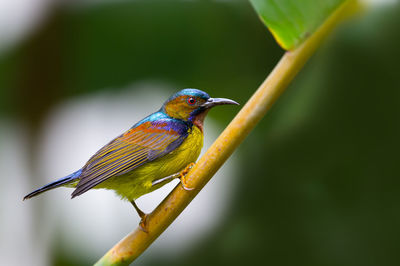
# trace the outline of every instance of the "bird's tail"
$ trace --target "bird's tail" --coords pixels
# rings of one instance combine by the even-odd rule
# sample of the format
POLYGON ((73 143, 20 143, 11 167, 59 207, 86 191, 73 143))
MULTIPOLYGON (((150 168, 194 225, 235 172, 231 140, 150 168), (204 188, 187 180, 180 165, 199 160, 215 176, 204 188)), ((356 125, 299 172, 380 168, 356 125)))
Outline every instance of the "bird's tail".
POLYGON ((23 199, 24 200, 31 198, 40 194, 46 191, 62 186, 73 183, 77 181, 78 181, 80 175, 82 171, 83 170, 79 170, 67 176, 48 184, 40 188, 39 188, 32 192, 26 195, 23 199))

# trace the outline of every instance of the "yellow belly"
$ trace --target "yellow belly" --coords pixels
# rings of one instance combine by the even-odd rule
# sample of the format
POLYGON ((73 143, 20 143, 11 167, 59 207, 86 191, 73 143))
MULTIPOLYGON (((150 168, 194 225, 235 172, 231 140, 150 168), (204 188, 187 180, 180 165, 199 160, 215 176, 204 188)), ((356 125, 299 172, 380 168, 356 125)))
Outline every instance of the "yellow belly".
POLYGON ((197 126, 193 126, 188 136, 178 148, 166 155, 143 165, 126 174, 120 176, 112 177, 95 187, 96 188, 103 188, 115 190, 116 193, 123 199, 131 201, 164 185, 169 182, 166 182, 156 186, 152 186, 152 182, 181 171, 189 164, 196 161, 200 154, 203 143, 203 134, 197 126))

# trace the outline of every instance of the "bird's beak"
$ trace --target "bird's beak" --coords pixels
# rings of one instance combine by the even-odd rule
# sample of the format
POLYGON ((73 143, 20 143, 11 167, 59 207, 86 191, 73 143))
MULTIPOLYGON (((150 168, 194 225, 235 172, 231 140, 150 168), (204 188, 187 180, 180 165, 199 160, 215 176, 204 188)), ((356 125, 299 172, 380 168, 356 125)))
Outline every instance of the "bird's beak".
POLYGON ((209 98, 205 103, 200 106, 208 109, 217 105, 225 105, 229 104, 234 105, 238 105, 240 104, 232 100, 224 98, 209 98))

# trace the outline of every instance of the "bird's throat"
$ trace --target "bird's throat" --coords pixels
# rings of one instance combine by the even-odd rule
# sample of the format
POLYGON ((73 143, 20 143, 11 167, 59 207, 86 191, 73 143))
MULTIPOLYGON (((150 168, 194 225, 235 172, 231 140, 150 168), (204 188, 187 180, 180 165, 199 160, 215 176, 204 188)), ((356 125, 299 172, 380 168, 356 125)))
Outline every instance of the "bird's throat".
POLYGON ((193 124, 197 126, 201 131, 203 134, 203 124, 206 114, 207 116, 208 110, 206 110, 202 112, 194 117, 193 122, 193 124))

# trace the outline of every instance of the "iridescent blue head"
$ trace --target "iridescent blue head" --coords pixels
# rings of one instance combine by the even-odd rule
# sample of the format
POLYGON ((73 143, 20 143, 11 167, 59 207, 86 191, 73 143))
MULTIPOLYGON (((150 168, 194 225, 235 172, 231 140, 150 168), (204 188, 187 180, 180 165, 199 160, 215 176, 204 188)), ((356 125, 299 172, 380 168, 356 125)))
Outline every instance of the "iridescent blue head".
POLYGON ((197 89, 192 89, 184 89, 176 93, 169 98, 164 104, 161 109, 164 113, 173 118, 182 120, 190 122, 197 125, 201 130, 205 116, 209 109, 217 105, 233 104, 238 105, 238 103, 234 101, 229 99, 219 98, 211 98, 207 93, 197 89))

